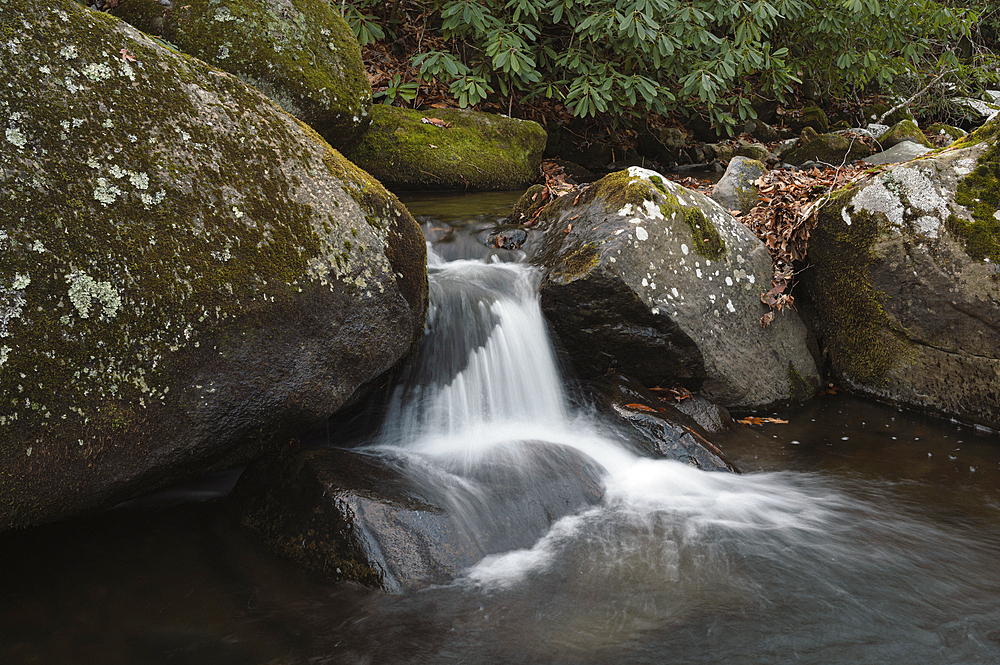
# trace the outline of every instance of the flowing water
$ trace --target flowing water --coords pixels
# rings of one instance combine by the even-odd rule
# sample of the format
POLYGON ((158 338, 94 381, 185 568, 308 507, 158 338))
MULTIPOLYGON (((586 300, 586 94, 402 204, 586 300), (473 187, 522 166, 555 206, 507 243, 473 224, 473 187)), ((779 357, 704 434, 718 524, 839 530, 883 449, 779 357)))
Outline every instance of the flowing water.
POLYGON ((507 450, 504 464, 531 464, 518 456, 516 442, 531 441, 575 448, 602 468, 603 502, 561 519, 531 547, 486 557, 450 583, 395 596, 327 580, 274 559, 235 529, 216 503, 190 500, 225 494, 235 475, 218 475, 179 494, 164 494, 99 516, 0 535, 0 564, 8 581, 0 589, 0 662, 21 663, 619 663, 1000 663, 1000 437, 833 393, 784 415, 789 424, 738 430, 716 440, 749 474, 706 473, 677 462, 640 458, 621 445, 617 432, 569 394, 537 304, 536 276, 508 252, 502 256, 475 242, 494 219, 422 219, 435 248, 430 265, 432 304, 421 352, 387 405, 385 422, 368 446, 413 456, 468 486, 480 465, 507 450))

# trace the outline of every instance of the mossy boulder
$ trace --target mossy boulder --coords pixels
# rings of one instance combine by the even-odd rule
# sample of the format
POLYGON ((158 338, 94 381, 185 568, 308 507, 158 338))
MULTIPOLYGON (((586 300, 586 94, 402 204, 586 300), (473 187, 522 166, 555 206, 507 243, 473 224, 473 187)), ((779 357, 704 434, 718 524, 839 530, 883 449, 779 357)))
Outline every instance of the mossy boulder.
POLYGON ((353 162, 373 175, 387 187, 396 191, 433 190, 514 190, 526 188, 537 178, 547 135, 538 123, 468 110, 439 109, 423 112, 377 104, 373 109, 373 124, 359 146, 346 154, 353 162))
POLYGON ((427 300, 425 244, 418 226, 396 198, 330 147, 312 129, 233 76, 165 48, 123 21, 64 0, 28 11, 11 0, 0 0, 0 22, 9 42, 0 52, 0 70, 7 90, 0 100, 4 127, 0 155, 0 467, 0 529, 31 524, 105 506, 212 469, 243 462, 335 412, 406 354, 421 336, 427 300))
POLYGON ((578 373, 585 378, 604 375, 610 368, 631 375, 647 386, 680 384, 726 406, 752 408, 790 399, 793 387, 787 372, 789 362, 816 387, 820 378, 807 346, 807 329, 793 310, 780 311, 771 325, 762 329, 759 318, 768 311, 759 296, 771 286, 771 257, 757 238, 714 200, 673 183, 653 171, 634 167, 607 176, 577 195, 562 196, 540 212, 536 228, 541 237, 532 241, 529 259, 544 270, 540 291, 542 309, 578 373))
POLYGON ((522 442, 499 447, 474 461, 467 458, 450 466, 388 451, 353 451, 324 448, 301 449, 263 459, 247 467, 226 503, 240 524, 260 538, 271 551, 335 579, 346 579, 395 593, 450 580, 489 554, 531 547, 560 518, 601 500, 603 469, 592 459, 569 447, 537 442, 522 442))
POLYGON ((892 168, 838 193, 822 209, 810 242, 810 269, 803 272, 804 284, 818 312, 820 340, 834 373, 851 388, 897 404, 938 412, 954 419, 1000 427, 1000 231, 998 190, 1000 167, 995 135, 1000 125, 991 123, 982 134, 969 136, 967 146, 892 168))
POLYGON ((759 188, 755 183, 767 170, 765 165, 761 161, 739 156, 731 160, 723 176, 712 190, 711 198, 717 202, 726 210, 747 213, 759 203, 759 188))
POLYGON ((927 148, 934 148, 922 131, 913 120, 906 119, 896 123, 876 139, 883 149, 887 149, 903 141, 909 141, 923 146, 927 148))
POLYGON ((757 143, 748 143, 738 147, 735 152, 736 157, 742 157, 759 162, 766 162, 771 156, 767 148, 763 144, 757 143))
POLYGON ((829 121, 826 114, 821 108, 814 106, 805 107, 784 117, 785 123, 789 130, 797 134, 807 127, 811 128, 821 135, 829 131, 829 121))
POLYGON ((803 130, 796 147, 782 156, 783 161, 796 166, 810 161, 821 162, 837 166, 843 163, 850 163, 867 157, 873 153, 864 143, 850 137, 834 133, 820 134, 807 128, 803 130))
POLYGON ((370 124, 372 91, 363 66, 359 46, 349 25, 326 0, 190 0, 167 2, 156 0, 126 0, 113 9, 113 14, 143 31, 166 41, 183 51, 234 75, 267 95, 285 110, 313 127, 334 147, 343 150, 356 145, 370 124))

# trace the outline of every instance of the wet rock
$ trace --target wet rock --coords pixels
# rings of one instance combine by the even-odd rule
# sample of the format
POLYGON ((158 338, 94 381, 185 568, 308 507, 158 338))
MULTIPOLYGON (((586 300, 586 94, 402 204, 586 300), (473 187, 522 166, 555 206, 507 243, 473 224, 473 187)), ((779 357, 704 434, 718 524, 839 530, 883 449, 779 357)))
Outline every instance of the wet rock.
POLYGON ((541 234, 532 244, 531 261, 544 268, 540 302, 554 332, 560 337, 577 372, 586 378, 605 374, 610 366, 649 385, 683 385, 727 406, 763 405, 790 398, 799 380, 806 385, 818 384, 818 372, 806 345, 807 331, 795 312, 780 311, 771 327, 761 328, 759 320, 766 310, 758 296, 771 280, 771 259, 765 248, 750 231, 709 198, 668 181, 655 172, 634 168, 605 177, 577 196, 564 196, 542 210, 536 230, 541 234))
POLYGON ((929 149, 934 148, 924 134, 919 128, 913 120, 902 120, 894 125, 879 137, 877 140, 884 150, 892 147, 903 141, 907 141, 921 145, 929 149))
POLYGON ((516 250, 521 248, 528 240, 528 231, 522 228, 513 226, 502 226, 490 232, 487 237, 485 244, 489 247, 493 248, 509 250, 516 250))
POLYGON ((563 446, 524 441, 497 448, 478 459, 428 462, 426 458, 374 451, 353 451, 325 448, 305 449, 263 459, 248 467, 226 503, 240 524, 261 538, 270 550, 336 579, 347 579, 395 593, 449 580, 488 554, 530 547, 560 518, 602 500, 601 468, 581 453, 563 446))
MULTIPOLYGON (((640 454, 671 459, 708 471, 736 472, 735 468, 722 451, 707 438, 707 432, 694 418, 678 409, 676 405, 659 400, 639 382, 627 376, 616 374, 600 380, 607 406, 606 411, 626 426, 626 440, 638 448, 640 454)), ((707 415, 712 410, 706 407, 704 411, 707 415)), ((701 404, 711 404, 702 399, 701 404)), ((721 425, 722 416, 718 416, 721 425)))
POLYGON ((803 130, 795 148, 781 157, 785 162, 798 166, 810 161, 837 166, 859 160, 871 155, 872 151, 863 142, 837 134, 818 134, 809 128, 803 130))
POLYGON ((818 313, 822 346, 837 377, 852 389, 896 403, 994 427, 1000 427, 1000 276, 996 224, 996 192, 997 136, 1000 120, 993 121, 962 141, 965 147, 891 168, 835 195, 822 210, 810 243, 811 268, 802 275, 818 313))
POLYGON ((375 105, 371 127, 358 147, 345 153, 348 158, 374 176, 388 188, 397 191, 427 190, 450 191, 514 190, 527 188, 539 176, 539 167, 546 142, 546 133, 537 123, 474 111, 455 109, 434 109, 431 113, 381 105, 375 105), (447 126, 431 123, 430 119, 442 120, 447 126))
POLYGON ((129 0, 115 4, 114 15, 143 31, 166 41, 183 51, 234 75, 264 93, 289 113, 310 125, 332 145, 342 151, 356 145, 370 124, 372 91, 362 63, 359 45, 346 21, 328 3, 317 0, 246 0, 221 6, 216 0, 192 0, 163 4, 158 0, 129 0))
POLYGON ((898 163, 909 161, 925 154, 931 152, 931 148, 909 141, 903 141, 896 144, 891 148, 882 152, 872 155, 863 159, 864 163, 875 165, 898 163))
POLYGON ((762 162, 738 155, 731 160, 723 176, 712 190, 711 198, 720 204, 725 210, 746 213, 758 204, 758 187, 753 183, 767 171, 766 167, 762 162))
POLYGON ((241 81, 202 62, 166 49, 128 24, 67 0, 59 0, 25 13, 13 3, 0 4, 0 23, 18 28, 0 55, 0 70, 8 92, 0 99, 6 139, 0 155, 0 403, 0 529, 47 521, 97 508, 247 460, 339 410, 408 352, 422 333, 427 300, 425 241, 409 212, 371 177, 341 157, 313 131, 241 81))

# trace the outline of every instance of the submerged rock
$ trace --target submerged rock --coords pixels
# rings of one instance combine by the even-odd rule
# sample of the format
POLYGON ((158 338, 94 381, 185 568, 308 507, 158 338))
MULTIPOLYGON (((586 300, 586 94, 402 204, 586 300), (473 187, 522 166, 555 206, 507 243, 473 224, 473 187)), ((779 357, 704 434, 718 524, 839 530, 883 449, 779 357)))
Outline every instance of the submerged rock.
POLYGON ((373 124, 360 145, 346 154, 351 160, 374 176, 388 188, 399 191, 420 190, 514 190, 526 188, 537 178, 546 140, 545 131, 536 123, 497 115, 458 109, 439 109, 423 112, 376 104, 373 110, 373 124))
POLYGON ((810 269, 802 274, 818 314, 822 345, 834 373, 850 388, 899 404, 935 411, 957 419, 998 427, 1000 421, 1000 227, 997 134, 1000 130, 1000 120, 994 120, 947 152, 892 168, 837 193, 821 212, 809 246, 810 269))
POLYGON ((170 2, 158 0, 129 0, 116 5, 113 14, 147 33, 163 39, 183 51, 234 75, 264 93, 288 112, 312 126, 334 147, 343 150, 356 145, 370 124, 372 92, 361 58, 360 49, 351 29, 339 13, 323 0, 243 0, 221 4, 216 0, 189 0, 170 2))
POLYGON ((241 525, 258 535, 272 551, 336 579, 348 579, 387 591, 400 592, 450 580, 488 554, 530 547, 560 518, 602 500, 601 467, 584 455, 568 447, 534 442, 522 442, 499 446, 481 458, 429 463, 423 458, 382 452, 313 448, 260 460, 247 468, 226 503, 241 525))
POLYGON ((332 414, 408 352, 422 333, 427 300, 425 244, 418 226, 394 196, 328 146, 315 132, 234 77, 161 46, 128 24, 65 0, 27 11, 12 2, 0 3, 0 18, 12 35, 0 53, 0 69, 7 91, 0 101, 5 127, 0 162, 0 407, 0 529, 36 523, 102 507, 214 469, 240 463, 332 414))
POLYGON ((537 229, 542 237, 532 243, 532 262, 542 267, 541 304, 550 325, 561 340, 575 369, 585 378, 603 375, 611 368, 635 377, 645 385, 682 385, 724 405, 750 408, 810 396, 819 383, 817 368, 807 346, 808 332, 795 311, 780 311, 770 326, 762 329, 759 318, 768 310, 760 301, 761 290, 769 288, 772 271, 770 255, 754 234, 709 198, 668 181, 655 172, 635 167, 607 176, 579 194, 560 197, 540 213, 537 229))

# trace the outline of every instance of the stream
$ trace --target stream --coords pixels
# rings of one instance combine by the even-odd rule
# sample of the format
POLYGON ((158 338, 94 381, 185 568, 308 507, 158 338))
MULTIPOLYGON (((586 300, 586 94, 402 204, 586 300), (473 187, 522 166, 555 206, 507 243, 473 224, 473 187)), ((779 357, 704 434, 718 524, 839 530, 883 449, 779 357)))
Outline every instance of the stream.
POLYGON ((1000 663, 1000 435, 830 391, 802 407, 773 415, 789 422, 737 428, 712 439, 746 474, 708 473, 674 461, 640 458, 621 444, 620 435, 577 398, 549 340, 534 290, 537 278, 512 252, 487 248, 482 241, 517 198, 515 193, 404 198, 430 240, 431 305, 427 339, 387 406, 384 424, 361 443, 373 450, 413 456, 468 489, 485 462, 524 465, 512 443, 530 441, 576 449, 602 469, 604 501, 560 519, 531 547, 488 556, 451 582, 404 594, 388 594, 325 578, 278 559, 237 528, 221 506, 240 470, 228 471, 94 515, 0 535, 0 663, 233 665, 451 663, 646 663, 973 664, 1000 663))

